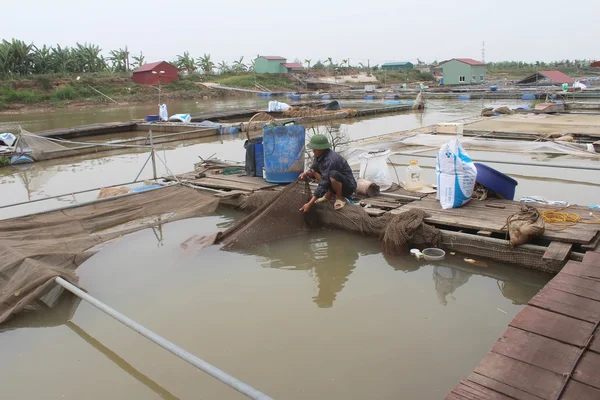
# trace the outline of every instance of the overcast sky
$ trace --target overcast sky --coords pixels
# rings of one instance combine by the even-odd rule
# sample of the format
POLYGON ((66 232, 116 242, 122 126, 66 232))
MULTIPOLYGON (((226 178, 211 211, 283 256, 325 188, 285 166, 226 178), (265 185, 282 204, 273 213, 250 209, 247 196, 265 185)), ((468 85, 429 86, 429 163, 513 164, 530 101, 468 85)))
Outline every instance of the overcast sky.
POLYGON ((74 45, 77 41, 98 44, 106 55, 108 50, 126 46, 136 55, 142 49, 147 61, 172 60, 187 50, 195 57, 210 53, 213 60, 230 62, 244 55, 246 61, 258 55, 282 55, 290 60, 311 58, 313 63, 331 56, 334 60, 349 59, 352 64, 369 60, 372 65, 390 61, 416 61, 417 57, 427 62, 458 57, 481 59, 482 42, 485 42, 485 61, 519 60, 523 61, 600 58, 600 24, 592 19, 600 14, 600 0, 565 1, 561 0, 530 1, 520 0, 379 0, 375 1, 287 0, 175 0, 102 0, 93 2, 84 0, 5 0, 0 11, 0 38, 9 39, 13 37, 40 45, 74 45))

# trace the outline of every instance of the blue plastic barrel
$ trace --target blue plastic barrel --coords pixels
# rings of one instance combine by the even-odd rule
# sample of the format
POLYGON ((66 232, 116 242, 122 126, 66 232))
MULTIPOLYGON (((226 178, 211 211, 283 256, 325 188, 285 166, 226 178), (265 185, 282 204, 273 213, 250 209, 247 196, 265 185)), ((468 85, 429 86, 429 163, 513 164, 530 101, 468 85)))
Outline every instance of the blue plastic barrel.
POLYGON ((444 78, 442 78, 444 77, 440 78, 439 84, 442 85, 444 85, 444 78))
POLYGON ((385 100, 384 103, 386 105, 399 105, 403 104, 401 100, 385 100))
POLYGON ((495 92, 496 91, 498 90, 498 87, 494 85, 492 86, 490 86, 490 90, 495 92))
POLYGON ((145 118, 146 121, 149 122, 159 121, 160 118, 159 115, 147 115, 145 118))
POLYGON ((301 99, 300 95, 294 94, 295 95, 291 95, 291 100, 292 100, 296 101, 301 99))
POLYGON ((458 95, 458 100, 469 100, 471 99, 471 95, 469 94, 458 95))
POLYGON ((522 96, 522 100, 532 100, 536 99, 536 98, 535 94, 523 94, 522 96))
POLYGON ((264 155, 263 138, 259 137, 254 140, 255 162, 255 176, 263 177, 264 161, 264 155))
POLYGON ((322 98, 323 100, 327 100, 331 99, 331 96, 329 95, 323 95, 322 98))
POLYGON ((290 183, 297 179, 304 170, 305 147, 305 127, 301 125, 291 125, 287 126, 267 127, 263 128, 264 173, 264 177, 267 182, 276 183, 290 183))
POLYGON ((365 95, 364 98, 366 100, 374 100, 375 98, 375 96, 373 95, 365 95))

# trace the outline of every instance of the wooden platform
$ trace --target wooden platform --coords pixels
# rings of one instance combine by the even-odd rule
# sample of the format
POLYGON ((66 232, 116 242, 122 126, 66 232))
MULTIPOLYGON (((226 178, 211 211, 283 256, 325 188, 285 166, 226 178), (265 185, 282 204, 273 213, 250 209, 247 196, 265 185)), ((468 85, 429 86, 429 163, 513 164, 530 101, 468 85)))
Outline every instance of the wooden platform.
POLYGON ((496 342, 487 356, 483 359, 470 376, 463 380, 446 396, 446 400, 475 400, 479 399, 494 400, 514 399, 521 400, 575 400, 600 399, 600 343, 598 327, 600 323, 600 253, 590 251, 585 254, 582 262, 570 261, 529 303, 511 322, 508 328, 496 342))
POLYGON ((68 128, 62 128, 37 132, 36 135, 46 137, 68 139, 90 136, 133 131, 136 130, 137 121, 129 121, 125 122, 98 123, 68 128))
MULTIPOLYGON (((507 239, 505 226, 508 216, 518 212, 523 203, 505 200, 474 200, 459 209, 442 210, 434 195, 419 194, 398 189, 393 192, 386 192, 372 198, 362 198, 355 196, 354 200, 364 207, 369 215, 376 217, 390 213, 395 214, 417 208, 426 210, 431 216, 426 221, 440 229, 443 248, 449 251, 456 251, 470 256, 491 258, 500 261, 551 273, 558 273, 568 260, 581 260, 585 251, 599 248, 600 238, 600 224, 587 224, 582 222, 597 222, 589 216, 588 208, 573 206, 567 211, 581 215, 582 221, 575 226, 548 225, 544 236, 533 243, 513 248, 507 239)), ((239 176, 243 169, 243 164, 222 164, 212 162, 207 165, 197 164, 198 171, 180 175, 178 179, 199 190, 204 189, 221 198, 224 205, 239 206, 247 195, 257 191, 281 189, 281 185, 269 183, 258 177, 239 176), (223 168, 229 168, 230 174, 223 174, 223 168)), ((541 211, 552 208, 537 203, 533 205, 541 211)))
MULTIPOLYGON (((553 207, 535 203, 523 203, 506 200, 491 200, 481 201, 473 200, 463 207, 447 210, 442 210, 439 201, 435 199, 435 195, 431 195, 418 202, 412 202, 393 212, 394 213, 407 211, 413 208, 419 208, 427 210, 433 216, 427 220, 433 224, 441 226, 449 226, 500 233, 506 233, 505 225, 508 217, 519 211, 522 204, 530 204, 540 211, 549 210, 556 210, 560 207, 553 207)), ((579 214, 582 218, 581 222, 574 226, 548 225, 542 238, 551 241, 557 241, 576 244, 589 245, 599 238, 600 224, 588 224, 584 222, 598 222, 590 216, 588 207, 570 206, 568 212, 579 214)))

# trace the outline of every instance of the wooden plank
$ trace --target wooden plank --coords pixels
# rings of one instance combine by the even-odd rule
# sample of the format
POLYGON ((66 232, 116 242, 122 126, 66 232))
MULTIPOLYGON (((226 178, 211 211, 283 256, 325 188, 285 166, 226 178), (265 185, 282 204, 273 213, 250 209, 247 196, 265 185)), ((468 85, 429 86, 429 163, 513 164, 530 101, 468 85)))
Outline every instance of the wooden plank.
POLYGON ((556 241, 552 241, 548 247, 542 258, 547 261, 555 261, 564 262, 567 258, 571 250, 573 245, 569 243, 565 243, 556 241))
POLYGON ((385 201, 369 199, 364 199, 360 201, 360 205, 370 205, 379 208, 388 210, 395 209, 401 206, 402 204, 397 202, 385 201))
POLYGON ((489 231, 482 230, 478 231, 477 230, 477 235, 485 237, 491 237, 493 233, 494 232, 489 231))
POLYGON ((595 400, 600 399, 600 390, 572 380, 567 384, 567 386, 560 400, 595 400))
POLYGON ((516 360, 554 372, 558 374, 569 372, 571 367, 577 356, 579 351, 577 347, 563 343, 521 330, 509 327, 495 343, 491 351, 516 360))
POLYGON ((560 273, 547 284, 547 287, 584 297, 598 301, 600 301, 600 282, 592 279, 587 279, 565 273, 560 273))
POLYGON ((595 251, 589 251, 585 253, 583 262, 588 265, 596 266, 596 267, 600 268, 600 253, 599 253, 595 251))
POLYGON ((530 394, 535 395, 544 399, 554 399, 561 387, 562 381, 562 375, 506 357, 496 353, 490 352, 481 362, 476 368, 474 372, 510 386, 530 394))
POLYGON ((388 211, 377 208, 365 208, 366 213, 371 216, 378 217, 383 215, 387 213, 387 212, 388 211))
POLYGON ((541 398, 539 397, 523 391, 512 386, 487 377, 477 373, 473 373, 466 379, 469 381, 480 385, 486 387, 495 391, 506 395, 513 399, 522 400, 541 400, 541 398))
MULTIPOLYGON (((410 203, 393 212, 398 213, 415 208, 425 209, 433 216, 428 219, 429 223, 495 232, 503 232, 507 217, 519 211, 522 204, 514 201, 500 200, 472 201, 459 208, 447 210, 442 210, 439 203, 434 196, 428 196, 420 201, 410 203), (504 210, 487 206, 505 206, 504 210)), ((578 224, 559 231, 547 229, 542 237, 548 240, 571 243, 588 244, 597 236, 600 225, 578 224)), ((586 215, 590 212, 583 207, 569 207, 570 212, 578 213, 586 220, 592 220, 586 215)), ((554 208, 536 204, 536 206, 540 211, 554 208)))
POLYGON ((585 255, 582 263, 578 262, 571 261, 566 264, 561 271, 561 273, 580 277, 586 279, 600 279, 600 265, 595 265, 585 261, 585 255))
POLYGON ((268 189, 270 186, 270 184, 262 185, 253 183, 239 182, 225 180, 214 178, 205 177, 200 179, 190 180, 191 184, 202 186, 218 189, 240 190, 249 191, 254 191, 264 189, 268 189))
POLYGON ((594 323, 600 319, 600 302, 582 297, 569 293, 557 290, 547 286, 529 301, 529 305, 553 312, 589 322, 594 323))
POLYGON ((583 356, 579 362, 577 366, 573 375, 573 379, 593 387, 600 390, 600 354, 587 351, 583 356))
POLYGON ((514 319, 510 322, 510 326, 573 345, 582 346, 587 340, 592 331, 593 325, 587 322, 533 307, 527 306, 516 315, 514 319))
POLYGON ((462 380, 445 398, 445 400, 510 400, 512 398, 475 383, 467 380, 462 380))
POLYGON ((600 353, 600 336, 598 332, 599 331, 597 331, 590 345, 589 350, 598 353, 600 353))

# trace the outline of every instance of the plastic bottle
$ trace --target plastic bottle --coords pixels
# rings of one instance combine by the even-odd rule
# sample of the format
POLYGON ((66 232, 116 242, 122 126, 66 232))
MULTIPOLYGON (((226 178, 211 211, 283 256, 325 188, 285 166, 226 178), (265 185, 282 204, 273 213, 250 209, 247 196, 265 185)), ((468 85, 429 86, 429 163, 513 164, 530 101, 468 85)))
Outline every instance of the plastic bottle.
POLYGON ((420 176, 421 170, 416 160, 411 160, 409 165, 406 170, 406 189, 416 191, 422 188, 420 176))

